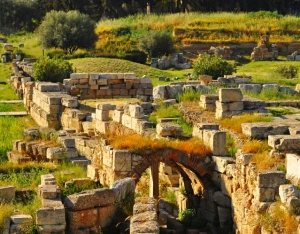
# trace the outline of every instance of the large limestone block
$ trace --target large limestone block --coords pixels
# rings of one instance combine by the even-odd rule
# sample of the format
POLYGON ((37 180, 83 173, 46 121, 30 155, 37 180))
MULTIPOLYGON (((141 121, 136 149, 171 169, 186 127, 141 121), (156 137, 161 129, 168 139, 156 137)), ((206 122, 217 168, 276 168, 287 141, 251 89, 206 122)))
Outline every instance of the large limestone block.
POLYGON ((265 101, 258 99, 246 96, 244 96, 243 99, 244 106, 244 110, 251 110, 264 109, 266 105, 265 101))
POLYGON ((64 203, 66 208, 69 210, 75 211, 80 210, 91 209, 95 207, 100 207, 109 205, 114 204, 115 200, 115 194, 112 189, 103 188, 99 188, 101 189, 87 190, 80 193, 70 195, 65 199, 64 203))
POLYGON ((254 194, 254 198, 255 197, 257 201, 262 202, 273 202, 275 199, 275 189, 273 188, 256 188, 256 194, 254 194))
POLYGON ((212 151, 213 155, 218 156, 222 156, 226 155, 226 132, 224 131, 206 130, 203 130, 203 140, 207 145, 208 143, 212 151))
POLYGON ((208 85, 212 80, 212 76, 206 75, 201 75, 200 74, 199 79, 201 82, 201 84, 206 85, 208 85))
POLYGON ((6 201, 8 202, 14 199, 15 197, 15 187, 13 186, 0 186, 0 201, 6 201))
POLYGON ((172 85, 166 86, 167 90, 169 94, 169 98, 173 99, 177 97, 177 96, 183 92, 182 86, 178 84, 179 85, 172 85))
POLYGON ((219 96, 218 95, 210 94, 203 94, 205 95, 201 95, 200 98, 200 102, 205 103, 214 103, 219 100, 219 96))
POLYGON ((158 234, 160 233, 159 230, 158 222, 156 221, 146 221, 144 222, 139 222, 131 223, 130 228, 130 234, 145 233, 158 234))
POLYGON ((66 225, 39 225, 38 228, 39 233, 46 233, 44 234, 53 233, 65 233, 65 231, 66 225))
POLYGON ((45 208, 51 208, 60 207, 62 206, 62 202, 60 196, 59 198, 53 199, 42 199, 42 207, 45 208))
POLYGON ((268 145, 274 148, 275 149, 282 151, 286 151, 290 152, 299 151, 300 149, 300 135, 269 135, 268 138, 268 145))
POLYGON ((93 165, 87 165, 87 177, 91 178, 94 181, 99 181, 99 168, 93 165))
POLYGON ((104 111, 114 110, 116 109, 116 105, 112 105, 109 103, 99 103, 97 104, 96 105, 96 109, 104 111))
POLYGON ((242 102, 230 102, 226 103, 224 102, 216 101, 216 108, 220 110, 227 111, 242 111, 244 108, 244 103, 242 102))
POLYGON ((114 149, 113 152, 113 170, 116 171, 122 171, 126 172, 131 171, 132 168, 131 163, 131 153, 127 150, 118 150, 114 149))
POLYGON ((239 84, 239 86, 238 86, 243 92, 250 93, 260 93, 262 89, 262 85, 260 84, 239 84))
POLYGON ((96 119, 102 121, 109 121, 109 111, 107 110, 102 110, 96 109, 96 119))
POLYGON ((158 125, 157 123, 156 129, 157 135, 160 137, 175 137, 182 136, 183 132, 182 127, 180 125, 173 123, 159 123, 158 125))
POLYGON ((36 221, 38 225, 64 225, 66 224, 65 209, 63 205, 59 206, 61 207, 45 208, 43 208, 37 209, 36 214, 36 221))
POLYGON ((293 181, 293 182, 297 182, 300 178, 300 172, 299 167, 300 169, 300 156, 298 154, 294 154, 290 153, 291 154, 286 154, 286 162, 287 178, 293 181))
POLYGON ((67 148, 75 148, 75 139, 71 137, 65 136, 60 136, 62 137, 58 137, 57 141, 64 147, 67 148))
POLYGON ((74 79, 89 78, 89 74, 87 73, 71 73, 70 76, 71 80, 73 77, 74 79))
POLYGON ((199 137, 197 138, 203 139, 203 130, 219 130, 219 124, 215 123, 196 123, 193 128, 193 136, 195 137, 199 137))
POLYGON ((289 127, 285 125, 281 125, 263 122, 264 123, 258 122, 256 123, 244 123, 241 125, 243 134, 244 134, 251 137, 251 138, 260 139, 267 139, 269 135, 285 135, 289 134, 289 127))
POLYGON ((280 171, 260 171, 262 172, 258 172, 257 179, 257 184, 259 188, 278 188, 280 185, 285 183, 285 176, 284 172, 280 171))
POLYGON ((229 157, 212 156, 212 159, 215 164, 214 170, 221 173, 225 173, 226 171, 226 169, 227 165, 231 164, 235 163, 234 162, 233 158, 229 157))
MULTIPOLYGON (((135 104, 136 105, 130 104, 128 107, 129 115, 134 118, 144 118, 144 112, 143 108, 139 105, 135 104)), ((126 111, 125 113, 127 114, 126 111)))
POLYGON ((153 90, 153 99, 160 100, 166 99, 168 98, 167 89, 166 87, 168 86, 156 86, 153 90))
POLYGON ((297 93, 293 88, 286 86, 280 86, 279 88, 279 92, 284 93, 282 94, 295 95, 297 93))
POLYGON ((299 197, 300 193, 300 190, 295 186, 291 184, 284 184, 279 186, 279 195, 282 203, 286 203, 288 200, 288 198, 295 197, 299 197))
POLYGON ((297 84, 295 88, 296 93, 297 92, 300 92, 300 84, 297 84))
POLYGON ((109 126, 110 122, 109 121, 105 121, 97 120, 96 118, 96 130, 100 132, 101 133, 105 134, 109 132, 109 126))
POLYGON ((41 198, 48 199, 55 199, 60 197, 60 193, 61 193, 59 186, 55 185, 39 185, 38 187, 39 195, 41 198))
POLYGON ((279 85, 277 84, 264 84, 262 87, 262 91, 268 91, 273 90, 278 91, 279 89, 279 85))
POLYGON ((76 149, 77 148, 66 148, 54 147, 50 147, 52 148, 47 148, 47 152, 46 154, 48 159, 53 160, 57 160, 67 158, 71 158, 78 157, 78 153, 76 149))
POLYGON ((44 82, 36 82, 36 87, 39 91, 44 92, 57 92, 61 91, 60 85, 58 83, 44 82))
POLYGON ((64 97, 66 98, 62 98, 61 101, 62 105, 66 107, 73 108, 77 108, 78 106, 78 101, 77 97, 64 97))
POLYGON ((10 218, 12 223, 15 224, 22 224, 27 222, 31 222, 32 221, 32 217, 31 215, 23 214, 19 214, 15 215, 12 215, 10 218))
POLYGON ((219 101, 222 102, 241 102, 243 98, 243 96, 241 90, 238 88, 222 88, 220 89, 219 90, 219 101))
POLYGON ((112 204, 110 205, 98 208, 99 218, 100 223, 98 224, 103 228, 109 226, 112 222, 115 216, 115 214, 117 209, 115 204, 112 204))
POLYGON ((56 183, 56 182, 55 178, 53 174, 48 174, 44 175, 41 175, 41 185, 55 185, 56 183))
POLYGON ((117 122, 118 123, 122 123, 122 116, 124 112, 123 110, 114 110, 113 113, 113 121, 117 122))
POLYGON ((118 204, 120 206, 130 199, 130 196, 133 200, 133 196, 135 192, 135 180, 132 178, 123 178, 125 179, 117 180, 109 187, 114 191, 116 199, 116 204, 118 204))

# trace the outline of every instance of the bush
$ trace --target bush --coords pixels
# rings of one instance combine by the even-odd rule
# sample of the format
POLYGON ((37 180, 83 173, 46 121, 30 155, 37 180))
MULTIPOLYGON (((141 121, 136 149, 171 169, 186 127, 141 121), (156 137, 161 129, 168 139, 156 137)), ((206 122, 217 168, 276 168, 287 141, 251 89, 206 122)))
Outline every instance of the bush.
POLYGON ((140 41, 140 42, 139 46, 141 50, 146 52, 150 58, 153 57, 160 57, 164 55, 168 55, 172 53, 173 49, 173 41, 172 37, 169 33, 162 31, 150 31, 150 33, 143 37, 140 41))
POLYGON ((196 214, 195 210, 191 209, 187 209, 181 212, 180 212, 178 217, 181 222, 187 227, 196 228, 203 228, 205 225, 205 223, 203 219, 200 215, 201 214, 196 214))
POLYGON ((280 65, 282 66, 278 66, 273 72, 274 75, 278 77, 283 78, 289 79, 296 78, 298 75, 298 71, 299 71, 298 67, 297 67, 293 65, 280 65))
POLYGON ((217 79, 219 77, 224 77, 224 75, 231 75, 235 70, 234 65, 221 58, 223 57, 217 56, 211 56, 207 54, 202 56, 193 65, 193 77, 197 80, 199 75, 209 75, 213 77, 213 79, 217 79))
POLYGON ((44 57, 40 59, 34 64, 34 70, 33 75, 34 79, 40 81, 59 82, 63 82, 63 78, 64 79, 68 78, 73 71, 72 65, 67 61, 62 59, 56 58, 51 59, 48 57, 44 57))
POLYGON ((82 14, 77 11, 71 11, 67 12, 59 11, 52 11, 47 13, 39 28, 39 39, 43 47, 48 48, 54 47, 56 48, 60 48, 66 53, 73 54, 76 50, 80 48, 85 49, 92 48, 97 38, 95 31, 95 22, 90 19, 89 16, 82 14))

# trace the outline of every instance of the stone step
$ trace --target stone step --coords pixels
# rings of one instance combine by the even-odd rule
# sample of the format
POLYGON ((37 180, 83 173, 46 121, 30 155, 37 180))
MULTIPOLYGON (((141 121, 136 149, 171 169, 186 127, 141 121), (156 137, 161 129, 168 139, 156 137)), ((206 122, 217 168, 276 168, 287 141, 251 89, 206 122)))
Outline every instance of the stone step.
POLYGON ((71 163, 75 165, 79 165, 84 168, 86 169, 88 165, 92 164, 91 163, 91 160, 90 160, 83 156, 79 156, 81 157, 70 158, 71 163))
POLYGON ((0 100, 0 103, 5 103, 12 104, 21 103, 24 101, 22 100, 0 100))
POLYGON ((25 111, 21 111, 19 112, 0 112, 0 116, 25 116, 29 114, 25 111))

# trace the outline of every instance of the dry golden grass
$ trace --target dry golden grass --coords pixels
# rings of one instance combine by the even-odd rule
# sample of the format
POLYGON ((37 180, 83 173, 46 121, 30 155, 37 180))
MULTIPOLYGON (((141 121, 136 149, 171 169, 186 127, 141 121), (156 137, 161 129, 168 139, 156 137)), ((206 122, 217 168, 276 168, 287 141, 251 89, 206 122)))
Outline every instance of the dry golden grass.
POLYGON ((245 153, 261 153, 265 151, 268 151, 269 147, 267 141, 253 140, 249 140, 251 141, 247 141, 242 147, 242 151, 245 153))
POLYGON ((273 168, 278 164, 283 164, 284 162, 284 160, 278 157, 274 157, 270 156, 268 151, 263 151, 265 152, 261 152, 254 154, 251 158, 251 162, 255 163, 257 167, 257 171, 269 170, 269 169, 273 168))
POLYGON ((185 141, 180 141, 178 140, 174 141, 170 141, 166 139, 157 139, 153 140, 147 137, 144 137, 140 135, 136 134, 134 135, 126 135, 110 138, 110 143, 113 148, 120 149, 126 149, 132 152, 138 153, 142 153, 146 150, 155 151, 165 148, 170 148, 174 149, 190 154, 195 154, 203 156, 206 155, 211 155, 211 151, 208 146, 206 146, 203 142, 198 139, 192 139, 185 141))
POLYGON ((241 124, 243 123, 262 122, 270 122, 272 121, 272 117, 271 116, 267 116, 252 114, 245 114, 243 115, 236 116, 229 118, 224 118, 219 120, 219 124, 220 124, 222 128, 224 128, 235 131, 235 132, 240 134, 242 133, 242 129, 241 124))

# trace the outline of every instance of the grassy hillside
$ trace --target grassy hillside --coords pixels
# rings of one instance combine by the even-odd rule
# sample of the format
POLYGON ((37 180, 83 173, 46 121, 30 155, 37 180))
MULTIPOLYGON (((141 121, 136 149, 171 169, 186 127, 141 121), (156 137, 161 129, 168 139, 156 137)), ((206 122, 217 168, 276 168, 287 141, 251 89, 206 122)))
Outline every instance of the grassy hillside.
POLYGON ((154 68, 150 66, 119 59, 99 58, 82 58, 80 59, 76 59, 70 60, 76 72, 92 72, 111 73, 115 73, 119 72, 122 73, 131 72, 135 73, 139 77, 145 75, 152 79, 154 86, 161 84, 166 84, 166 82, 157 80, 159 76, 163 76, 168 77, 172 80, 177 77, 176 81, 182 81, 187 79, 187 73, 192 72, 192 69, 184 70, 168 69, 170 70, 161 70, 154 68))

